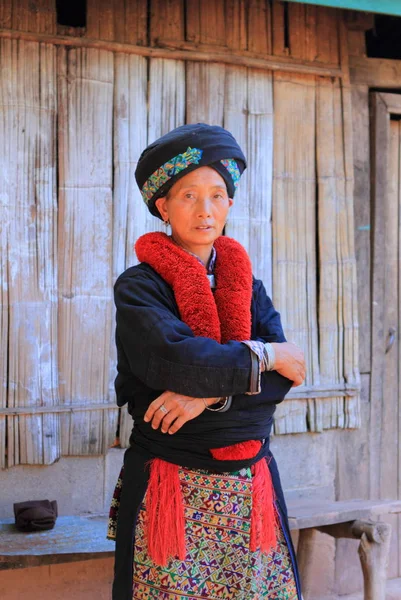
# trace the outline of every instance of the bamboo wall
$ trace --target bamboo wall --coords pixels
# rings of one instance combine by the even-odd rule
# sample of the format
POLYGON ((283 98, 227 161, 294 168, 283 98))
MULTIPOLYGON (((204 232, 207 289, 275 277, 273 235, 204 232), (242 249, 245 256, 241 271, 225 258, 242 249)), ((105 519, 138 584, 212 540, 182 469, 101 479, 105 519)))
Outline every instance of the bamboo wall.
MULTIPOLYGON (((113 280, 136 259, 131 248, 139 235, 163 226, 148 213, 134 182, 134 170, 141 150, 157 137, 186 122, 204 121, 231 129, 248 156, 249 166, 242 179, 226 231, 247 247, 254 264, 255 275, 261 277, 281 314, 287 338, 303 346, 309 371, 304 385, 293 390, 277 411, 276 434, 359 426, 358 331, 352 197, 352 145, 347 56, 340 12, 320 7, 263 0, 152 1, 147 15, 147 2, 115 0, 113 4, 88 0, 87 29, 73 30, 57 24, 52 2, 16 2, 0 3, 1 78, 0 89, 3 112, 0 160, 0 197, 2 201, 1 254, 2 293, 1 332, 0 460, 3 467, 21 463, 49 464, 62 455, 103 454, 113 441, 118 415, 114 402, 113 382, 115 374, 113 280)), ((125 410, 122 414, 122 439, 125 443, 132 423, 125 410)))

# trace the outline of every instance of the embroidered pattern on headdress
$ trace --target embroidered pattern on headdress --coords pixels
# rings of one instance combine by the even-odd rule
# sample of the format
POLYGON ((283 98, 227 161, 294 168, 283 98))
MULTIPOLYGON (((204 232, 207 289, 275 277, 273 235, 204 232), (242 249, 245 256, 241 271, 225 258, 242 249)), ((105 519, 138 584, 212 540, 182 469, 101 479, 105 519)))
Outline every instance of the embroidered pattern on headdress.
POLYGON ((237 164, 235 160, 233 159, 222 159, 220 161, 230 174, 232 178, 235 189, 236 188, 238 187, 241 174, 237 164))
POLYGON ((198 164, 201 158, 203 153, 202 149, 188 147, 186 151, 172 158, 161 166, 150 176, 141 189, 141 194, 146 204, 160 188, 165 183, 174 176, 192 164, 198 164))

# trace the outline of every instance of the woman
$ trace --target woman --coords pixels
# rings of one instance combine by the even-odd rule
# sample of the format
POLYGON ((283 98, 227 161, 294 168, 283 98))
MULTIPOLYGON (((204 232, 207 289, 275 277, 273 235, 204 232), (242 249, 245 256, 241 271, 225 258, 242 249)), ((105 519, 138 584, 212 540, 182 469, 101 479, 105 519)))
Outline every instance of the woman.
POLYGON ((151 144, 141 153, 135 177, 149 211, 171 226, 171 237, 163 233, 144 234, 134 245, 140 264, 125 271, 115 283, 116 339, 118 353, 117 400, 119 407, 126 403, 135 423, 111 507, 109 537, 116 538, 113 600, 208 598, 249 600, 263 597, 280 600, 301 599, 295 556, 289 535, 285 504, 275 461, 269 450, 269 435, 276 404, 282 401, 291 386, 301 384, 306 373, 302 351, 284 338, 279 315, 260 281, 254 278, 248 256, 239 242, 221 235, 246 161, 234 137, 221 127, 199 124, 181 126, 151 144))

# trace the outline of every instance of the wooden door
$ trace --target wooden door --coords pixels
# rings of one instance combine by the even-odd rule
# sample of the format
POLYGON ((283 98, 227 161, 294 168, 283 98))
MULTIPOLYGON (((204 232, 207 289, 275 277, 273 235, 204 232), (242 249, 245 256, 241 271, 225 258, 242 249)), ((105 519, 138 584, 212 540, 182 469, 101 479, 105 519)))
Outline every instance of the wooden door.
MULTIPOLYGON (((372 95, 373 118, 372 157, 372 181, 374 192, 374 257, 373 284, 371 426, 370 448, 371 452, 370 479, 371 498, 395 499, 401 497, 401 435, 400 353, 399 339, 401 308, 401 112, 401 96, 396 94, 385 94, 377 93, 372 95)), ((401 518, 397 515, 390 515, 382 518, 392 525, 392 546, 388 571, 388 578, 398 577, 401 573, 401 518)))

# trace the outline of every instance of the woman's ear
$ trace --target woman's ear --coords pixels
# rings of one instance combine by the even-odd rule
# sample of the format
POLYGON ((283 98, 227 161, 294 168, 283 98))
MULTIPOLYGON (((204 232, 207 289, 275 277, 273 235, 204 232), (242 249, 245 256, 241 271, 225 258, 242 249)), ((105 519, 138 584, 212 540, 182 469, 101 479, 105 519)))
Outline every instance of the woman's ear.
POLYGON ((234 201, 232 198, 229 198, 229 207, 231 207, 233 205, 234 201))
POLYGON ((162 197, 158 198, 155 202, 155 204, 159 212, 162 217, 163 221, 168 221, 168 214, 166 205, 167 201, 166 195, 162 197))

